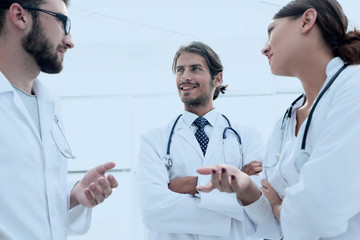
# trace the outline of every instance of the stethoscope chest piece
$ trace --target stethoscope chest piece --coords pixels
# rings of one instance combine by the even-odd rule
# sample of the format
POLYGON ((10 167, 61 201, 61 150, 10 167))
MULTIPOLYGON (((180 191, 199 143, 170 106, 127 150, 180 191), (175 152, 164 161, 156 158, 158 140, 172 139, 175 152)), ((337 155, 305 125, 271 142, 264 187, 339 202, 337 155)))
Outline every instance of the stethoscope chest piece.
POLYGON ((295 166, 298 172, 299 171, 302 167, 308 160, 310 156, 310 154, 304 150, 303 151, 302 149, 300 154, 295 161, 295 166))
POLYGON ((168 170, 173 166, 173 162, 169 154, 166 154, 163 158, 164 165, 166 166, 167 170, 168 170))

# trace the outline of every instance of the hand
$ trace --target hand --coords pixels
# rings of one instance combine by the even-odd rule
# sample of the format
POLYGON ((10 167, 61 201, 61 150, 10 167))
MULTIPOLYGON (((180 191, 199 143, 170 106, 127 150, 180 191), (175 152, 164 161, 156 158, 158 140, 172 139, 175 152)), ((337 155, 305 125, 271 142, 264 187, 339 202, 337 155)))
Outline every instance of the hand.
POLYGON ((280 223, 280 215, 282 200, 279 195, 269 182, 266 179, 262 179, 261 183, 262 185, 261 189, 265 196, 269 201, 272 207, 272 208, 274 215, 278 220, 280 223))
POLYGON ((190 194, 194 195, 199 192, 196 189, 198 178, 197 176, 185 176, 187 177, 182 177, 171 179, 169 184, 168 185, 169 189, 174 192, 186 194, 190 194))
POLYGON ((114 176, 110 174, 106 177, 105 174, 107 171, 115 167, 115 163, 109 162, 89 170, 85 175, 73 188, 70 195, 70 209, 74 207, 80 203, 86 207, 93 207, 99 204, 104 201, 104 199, 111 195, 112 189, 117 187, 118 183, 114 176))
POLYGON ((248 175, 237 168, 230 165, 216 165, 209 167, 204 167, 197 170, 198 174, 208 175, 211 173, 212 177, 210 182, 203 186, 199 186, 197 189, 204 192, 209 192, 216 188, 221 192, 236 193, 237 195, 237 199, 241 201, 243 205, 248 205, 260 198, 261 194, 260 190, 257 188, 256 184, 252 181, 248 175))
POLYGON ((242 169, 240 170, 242 171, 249 175, 249 176, 254 175, 258 175, 262 170, 262 164, 264 164, 260 161, 255 161, 257 160, 253 161, 244 165, 242 169))

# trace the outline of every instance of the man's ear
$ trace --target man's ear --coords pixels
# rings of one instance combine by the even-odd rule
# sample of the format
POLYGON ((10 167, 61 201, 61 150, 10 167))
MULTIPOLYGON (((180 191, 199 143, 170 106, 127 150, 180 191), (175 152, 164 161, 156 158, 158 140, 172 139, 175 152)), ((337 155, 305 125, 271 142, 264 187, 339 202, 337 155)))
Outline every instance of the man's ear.
POLYGON ((220 72, 216 74, 214 78, 214 86, 217 87, 221 85, 223 81, 223 76, 222 72, 220 72))
POLYGON ((28 24, 32 23, 31 19, 31 15, 24 10, 19 4, 15 3, 11 5, 9 9, 9 16, 12 24, 18 28, 22 30, 25 30, 28 24))
POLYGON ((311 8, 307 10, 306 10, 302 16, 301 19, 302 21, 302 25, 301 32, 304 34, 308 33, 315 25, 317 17, 317 13, 315 9, 311 8))

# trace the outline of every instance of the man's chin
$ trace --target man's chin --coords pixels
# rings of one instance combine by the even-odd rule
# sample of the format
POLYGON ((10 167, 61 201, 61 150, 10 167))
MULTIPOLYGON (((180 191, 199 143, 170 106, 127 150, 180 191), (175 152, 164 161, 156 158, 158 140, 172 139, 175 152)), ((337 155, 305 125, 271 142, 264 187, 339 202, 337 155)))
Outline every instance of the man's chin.
POLYGON ((51 74, 55 74, 60 73, 63 69, 63 65, 62 61, 46 61, 48 62, 44 62, 41 64, 38 65, 41 66, 41 71, 45 73, 51 74))
POLYGON ((59 73, 63 70, 63 66, 54 68, 51 68, 45 67, 41 68, 41 71, 48 74, 55 74, 59 73))

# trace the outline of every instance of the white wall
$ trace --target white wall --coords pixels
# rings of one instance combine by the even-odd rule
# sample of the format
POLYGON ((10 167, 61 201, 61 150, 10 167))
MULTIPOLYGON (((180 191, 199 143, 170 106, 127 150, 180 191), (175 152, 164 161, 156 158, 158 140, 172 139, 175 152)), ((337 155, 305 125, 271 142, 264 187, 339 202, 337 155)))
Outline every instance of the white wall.
MULTIPOLYGON (((92 227, 88 234, 68 239, 120 239, 143 240, 143 228, 137 207, 134 180, 140 135, 153 128, 164 125, 181 113, 184 105, 178 99, 174 77, 171 70, 172 59, 179 46, 194 40, 200 40, 210 45, 220 56, 225 67, 224 76, 224 83, 229 84, 228 92, 215 101, 216 108, 232 120, 242 124, 255 126, 263 135, 265 140, 270 134, 273 124, 283 113, 289 104, 302 91, 298 80, 271 76, 266 58, 261 55, 260 51, 267 39, 267 27, 273 15, 285 1, 279 0, 185 0, 180 2, 163 0, 148 1, 144 0, 104 0, 100 1, 88 0, 73 0, 69 9, 69 13, 72 21, 72 35, 76 46, 66 54, 65 69, 60 75, 48 75, 42 74, 41 78, 54 92, 60 96, 63 119, 65 123, 68 139, 78 159, 69 161, 69 179, 78 179, 87 169, 107 161, 114 161, 118 165, 113 173, 119 181, 120 186, 106 202, 94 209, 92 227)), ((354 7, 358 2, 347 0, 340 1, 351 20, 351 24, 355 25, 359 20, 354 7)))

